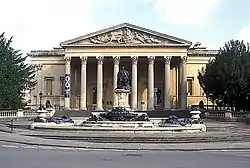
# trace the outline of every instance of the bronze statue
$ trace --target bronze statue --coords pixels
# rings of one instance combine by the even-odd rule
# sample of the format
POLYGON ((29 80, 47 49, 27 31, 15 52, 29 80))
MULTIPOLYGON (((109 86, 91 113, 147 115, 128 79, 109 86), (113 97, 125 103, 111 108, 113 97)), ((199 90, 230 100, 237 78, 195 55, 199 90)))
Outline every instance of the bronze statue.
POLYGON ((128 71, 124 69, 126 68, 122 67, 120 71, 118 72, 117 77, 117 89, 121 89, 130 90, 130 76, 128 71))

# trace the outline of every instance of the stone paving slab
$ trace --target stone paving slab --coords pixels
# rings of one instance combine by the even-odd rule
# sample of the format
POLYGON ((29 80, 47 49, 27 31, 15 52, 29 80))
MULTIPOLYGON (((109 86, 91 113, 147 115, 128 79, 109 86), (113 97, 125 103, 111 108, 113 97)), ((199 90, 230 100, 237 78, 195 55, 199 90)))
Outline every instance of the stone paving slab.
POLYGON ((190 151, 213 150, 250 150, 250 142, 239 143, 224 143, 220 142, 214 143, 196 143, 174 144, 136 144, 130 143, 132 144, 111 143, 107 143, 105 144, 101 143, 81 142, 77 141, 55 140, 38 138, 34 137, 22 136, 22 135, 6 133, 0 132, 0 142, 7 142, 23 144, 29 145, 46 146, 62 147, 75 148, 97 149, 116 150, 147 150, 170 151, 190 151))
MULTIPOLYGON (((130 137, 173 137, 193 137, 193 136, 197 137, 210 136, 229 135, 229 133, 227 132, 211 132, 191 133, 165 133, 167 134, 161 133, 125 133, 109 132, 105 132, 97 131, 99 132, 83 131, 61 131, 59 130, 55 131, 51 130, 47 131, 43 130, 34 131, 28 130, 20 130, 16 132, 18 133, 16 134, 25 135, 46 135, 65 136, 80 136, 85 137, 87 136, 98 137, 102 136, 103 137, 117 136, 130 137)), ((240 132, 236 133, 239 134, 240 132)), ((250 129, 249 132, 250 134, 250 129)))

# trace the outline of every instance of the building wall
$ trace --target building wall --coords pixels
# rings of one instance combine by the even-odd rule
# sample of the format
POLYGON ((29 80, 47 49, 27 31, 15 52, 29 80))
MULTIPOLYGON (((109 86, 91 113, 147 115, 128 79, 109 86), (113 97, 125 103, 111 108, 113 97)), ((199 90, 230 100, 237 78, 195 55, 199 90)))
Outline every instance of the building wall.
MULTIPOLYGON (((47 99, 51 101, 52 105, 64 106, 64 95, 60 95, 60 78, 64 77, 65 69, 65 62, 62 56, 49 56, 32 57, 31 62, 36 65, 38 64, 42 65, 42 69, 37 71, 36 76, 38 83, 36 87, 31 93, 31 105, 39 105, 39 100, 38 95, 41 90, 44 94, 46 89, 45 82, 45 78, 53 78, 53 83, 52 85, 53 95, 43 95, 43 105, 47 99)), ((189 54, 187 65, 187 77, 193 79, 192 90, 193 94, 188 96, 188 105, 198 104, 200 100, 207 101, 201 89, 197 78, 198 70, 205 66, 210 57, 193 56, 189 54)), ((138 109, 147 110, 147 95, 148 61, 146 57, 139 57, 138 64, 138 109)), ((71 108, 79 108, 80 104, 81 78, 81 62, 79 56, 71 59, 71 108)), ((103 70, 103 89, 104 91, 103 108, 112 108, 113 98, 113 62, 112 57, 107 57, 104 59, 103 70)), ((93 98, 93 90, 96 86, 97 63, 95 57, 93 57, 88 59, 87 66, 87 105, 89 109, 93 106, 92 102, 93 98)), ((178 57, 174 57, 171 62, 171 83, 170 81, 171 86, 172 108, 178 108, 178 67, 179 61, 178 57)), ((164 61, 163 57, 156 57, 155 62, 155 88, 159 88, 161 92, 161 96, 162 104, 160 104, 155 108, 162 108, 164 101, 164 61)), ((123 66, 131 73, 131 61, 130 57, 123 57, 120 62, 120 67, 123 66)))
MULTIPOLYGON (((200 86, 197 76, 198 76, 198 70, 200 70, 203 68, 201 67, 206 67, 206 65, 211 58, 213 58, 214 57, 202 56, 194 56, 190 55, 188 58, 187 71, 187 77, 188 79, 193 78, 193 95, 188 95, 188 105, 198 105, 201 100, 206 104, 207 100, 203 91, 201 87, 200 86)), ((210 105, 211 103, 212 102, 208 102, 210 105)))
POLYGON ((63 58, 63 57, 48 55, 48 56, 31 57, 31 64, 35 66, 36 71, 36 75, 35 77, 38 83, 35 88, 35 89, 31 90, 31 101, 30 106, 35 106, 39 105, 39 92, 43 92, 42 104, 45 104, 46 99, 50 100, 53 105, 55 104, 63 106, 64 104, 64 95, 60 95, 60 77, 64 77, 65 73, 65 62, 63 58), (46 78, 51 78, 53 79, 52 88, 52 95, 46 95, 45 92, 45 82, 46 78))

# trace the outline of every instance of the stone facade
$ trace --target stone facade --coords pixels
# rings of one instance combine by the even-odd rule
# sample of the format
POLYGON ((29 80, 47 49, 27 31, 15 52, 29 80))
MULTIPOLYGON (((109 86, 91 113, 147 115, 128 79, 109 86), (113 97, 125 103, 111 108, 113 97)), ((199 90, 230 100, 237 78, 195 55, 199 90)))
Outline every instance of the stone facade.
POLYGON ((117 75, 119 67, 123 66, 131 73, 131 92, 129 96, 130 107, 135 110, 156 110, 174 108, 185 108, 190 105, 197 104, 202 100, 206 103, 206 98, 200 86, 197 78, 198 70, 205 66, 209 59, 213 58, 218 52, 214 50, 206 50, 205 48, 191 47, 191 42, 133 25, 125 23, 60 43, 62 48, 45 51, 32 51, 28 54, 31 58, 31 62, 36 68, 36 78, 38 83, 35 89, 31 91, 31 105, 35 106, 39 105, 39 92, 43 92, 43 102, 49 99, 53 105, 74 109, 102 110, 111 108, 117 105, 117 100, 114 90, 116 87, 117 75))

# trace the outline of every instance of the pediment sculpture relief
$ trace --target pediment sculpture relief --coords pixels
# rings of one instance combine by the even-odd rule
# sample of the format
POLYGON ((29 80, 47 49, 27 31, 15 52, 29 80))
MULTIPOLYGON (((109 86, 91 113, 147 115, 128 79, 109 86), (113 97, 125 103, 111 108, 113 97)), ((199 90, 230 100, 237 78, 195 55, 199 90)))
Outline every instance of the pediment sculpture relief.
POLYGON ((109 32, 108 33, 99 35, 82 41, 81 43, 90 44, 154 44, 165 43, 169 43, 169 41, 168 40, 157 37, 141 32, 137 31, 127 28, 122 28, 124 29, 119 29, 115 31, 109 32))

